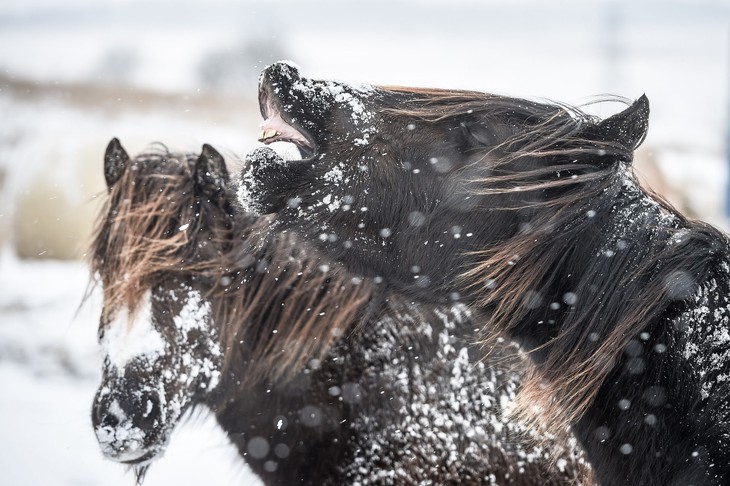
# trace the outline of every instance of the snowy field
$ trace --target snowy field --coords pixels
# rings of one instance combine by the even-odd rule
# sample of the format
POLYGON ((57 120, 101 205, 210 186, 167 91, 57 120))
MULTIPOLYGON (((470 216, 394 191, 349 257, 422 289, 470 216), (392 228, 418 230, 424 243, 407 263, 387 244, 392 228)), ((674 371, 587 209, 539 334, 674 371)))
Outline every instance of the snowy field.
MULTIPOLYGON (((0 485, 84 486, 89 485, 132 485, 135 479, 120 466, 102 459, 91 427, 89 411, 101 368, 95 339, 100 300, 95 294, 79 309, 88 279, 82 257, 104 189, 100 163, 105 145, 116 135, 132 154, 154 140, 165 142, 173 149, 198 150, 204 141, 221 149, 235 171, 238 155, 255 145, 259 115, 255 102, 256 75, 265 64, 281 58, 294 59, 308 75, 384 84, 466 88, 580 104, 607 92, 634 98, 646 92, 652 104, 651 127, 642 156, 654 160, 668 188, 693 213, 727 228, 724 211, 727 170, 726 140, 730 107, 730 4, 725 0, 615 1, 463 0, 338 1, 128 0, 4 0, 0 5, 0 206, 0 414, 0 485)), ((210 417, 195 416, 176 431, 165 457, 151 467, 145 485, 257 484, 210 417)), ((591 107, 604 115, 619 107, 591 107)))

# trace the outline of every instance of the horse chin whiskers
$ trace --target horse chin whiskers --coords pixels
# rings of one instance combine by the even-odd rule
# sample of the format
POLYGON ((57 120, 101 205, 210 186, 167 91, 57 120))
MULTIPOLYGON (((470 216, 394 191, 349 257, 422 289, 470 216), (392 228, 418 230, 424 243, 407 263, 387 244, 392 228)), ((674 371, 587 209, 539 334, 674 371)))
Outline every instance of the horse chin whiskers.
POLYGON ((211 411, 208 408, 201 404, 199 400, 193 400, 178 420, 178 423, 183 424, 188 424, 199 425, 205 421, 211 411))
POLYGON ((148 470, 150 466, 150 463, 146 463, 148 464, 130 466, 132 470, 135 476, 136 485, 140 486, 142 485, 146 476, 148 470))

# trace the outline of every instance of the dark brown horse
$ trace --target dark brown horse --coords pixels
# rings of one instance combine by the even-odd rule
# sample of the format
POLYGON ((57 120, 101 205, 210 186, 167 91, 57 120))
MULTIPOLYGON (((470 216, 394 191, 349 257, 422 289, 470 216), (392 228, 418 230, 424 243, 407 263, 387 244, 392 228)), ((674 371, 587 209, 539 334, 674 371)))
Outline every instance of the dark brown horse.
POLYGON ((487 345, 502 335, 518 341, 531 356, 534 367, 522 389, 519 407, 523 416, 554 432, 570 424, 586 449, 602 485, 730 484, 730 254, 727 237, 707 224, 689 220, 638 184, 631 168, 633 153, 647 133, 649 105, 643 96, 622 112, 602 121, 566 105, 534 102, 477 92, 359 86, 305 78, 290 64, 278 63, 264 70, 259 91, 265 142, 288 139, 301 147, 306 159, 286 162, 266 148, 253 152, 243 178, 250 190, 241 194, 241 203, 261 213, 277 212, 279 229, 291 229, 354 271, 381 278, 388 286, 424 302, 442 302, 451 295, 491 318, 482 324, 487 345))
POLYGON ((242 456, 266 484, 565 484, 588 481, 588 470, 572 442, 539 435, 508 419, 505 408, 516 394, 524 362, 506 345, 486 362, 482 353, 468 345, 475 328, 463 304, 413 306, 407 298, 383 291, 383 287, 346 272, 335 263, 327 263, 290 234, 269 233, 270 219, 256 218, 237 209, 223 158, 207 145, 200 155, 171 153, 160 144, 131 159, 116 140, 111 141, 105 157, 105 175, 110 190, 106 209, 101 215, 94 245, 92 267, 105 293, 99 333, 105 357, 102 381, 93 405, 92 420, 102 450, 108 458, 137 467, 139 478, 165 448, 170 432, 190 408, 201 405, 209 407, 242 456))

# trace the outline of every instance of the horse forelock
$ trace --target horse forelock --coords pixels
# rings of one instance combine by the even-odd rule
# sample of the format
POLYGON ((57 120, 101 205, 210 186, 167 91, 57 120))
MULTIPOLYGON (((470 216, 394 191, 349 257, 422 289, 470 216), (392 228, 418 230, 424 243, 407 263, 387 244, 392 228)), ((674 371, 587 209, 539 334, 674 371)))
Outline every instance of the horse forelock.
POLYGON ((133 312, 140 303, 142 295, 152 284, 156 273, 185 265, 184 255, 180 252, 191 243, 187 227, 195 221, 196 206, 191 203, 194 189, 192 183, 190 157, 182 154, 171 154, 161 145, 151 147, 148 151, 136 157, 111 189, 97 221, 91 252, 91 270, 103 286, 105 320, 124 306, 133 312))

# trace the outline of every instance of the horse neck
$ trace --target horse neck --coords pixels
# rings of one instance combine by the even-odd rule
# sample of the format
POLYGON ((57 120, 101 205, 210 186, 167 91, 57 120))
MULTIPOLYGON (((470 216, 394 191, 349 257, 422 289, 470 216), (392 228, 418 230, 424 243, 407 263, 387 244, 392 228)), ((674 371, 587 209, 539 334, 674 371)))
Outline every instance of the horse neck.
MULTIPOLYGON (((604 313, 601 319, 594 319, 590 325, 600 325, 595 329, 575 329, 574 331, 604 335, 609 332, 611 324, 632 306, 631 301, 625 297, 642 291, 641 282, 651 278, 651 262, 660 254, 664 253, 670 240, 682 224, 682 218, 642 189, 632 178, 627 176, 616 179, 613 198, 594 201, 593 208, 575 217, 577 221, 555 231, 549 238, 549 243, 535 248, 534 263, 548 262, 539 294, 545 305, 526 313, 514 330, 516 337, 529 349, 542 347, 564 331, 565 318, 576 321, 575 315, 587 317, 598 312, 604 313), (536 331, 535 322, 549 323, 536 331), (618 288, 619 281, 634 287, 618 288)), ((539 349, 535 356, 538 363, 545 350, 539 349)))

